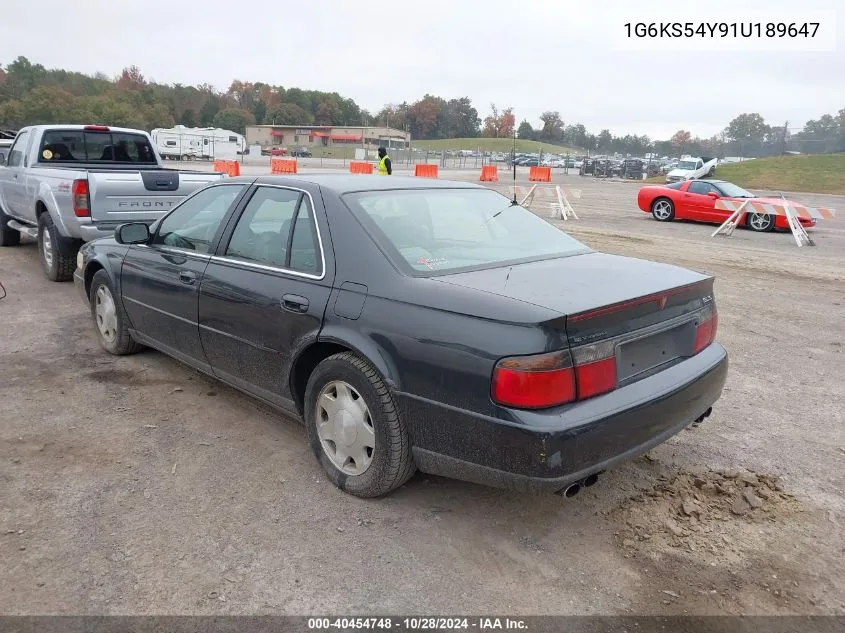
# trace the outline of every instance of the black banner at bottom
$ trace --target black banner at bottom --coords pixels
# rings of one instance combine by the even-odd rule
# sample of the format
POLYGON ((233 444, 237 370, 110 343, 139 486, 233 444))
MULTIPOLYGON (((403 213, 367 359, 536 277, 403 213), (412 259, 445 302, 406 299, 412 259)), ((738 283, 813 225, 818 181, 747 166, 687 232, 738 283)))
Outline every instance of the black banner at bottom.
POLYGON ((339 633, 386 632, 406 633, 458 631, 490 632, 503 631, 543 633, 845 633, 845 616, 669 616, 665 617, 591 616, 390 616, 329 616, 0 616, 0 633, 304 633, 326 631, 339 633))

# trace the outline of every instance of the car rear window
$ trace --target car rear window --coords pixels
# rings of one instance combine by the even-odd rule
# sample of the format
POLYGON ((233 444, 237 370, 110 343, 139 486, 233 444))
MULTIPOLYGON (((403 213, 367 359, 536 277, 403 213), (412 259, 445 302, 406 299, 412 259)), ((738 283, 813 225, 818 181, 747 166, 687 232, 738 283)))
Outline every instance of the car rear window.
POLYGON ((46 130, 43 135, 38 157, 39 162, 47 163, 60 162, 75 162, 119 164, 157 164, 155 154, 147 138, 143 135, 123 132, 75 130, 46 130))
POLYGON ((494 191, 485 189, 414 189, 349 193, 343 197, 348 206, 397 265, 407 273, 416 276, 426 276, 441 273, 500 266, 513 263, 571 255, 591 250, 586 246, 526 209, 512 204, 508 198, 494 191))

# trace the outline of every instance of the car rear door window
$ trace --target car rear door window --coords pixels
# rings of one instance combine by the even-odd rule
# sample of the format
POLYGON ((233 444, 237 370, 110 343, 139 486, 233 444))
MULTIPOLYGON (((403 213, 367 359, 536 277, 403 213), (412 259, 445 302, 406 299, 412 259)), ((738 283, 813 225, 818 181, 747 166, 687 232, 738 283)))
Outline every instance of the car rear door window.
POLYGON ((181 249, 204 254, 209 253, 211 245, 225 215, 244 188, 243 184, 228 184, 209 187, 198 192, 184 201, 162 220, 153 239, 153 244, 181 249))
POLYGON ((260 187, 249 201, 235 228, 225 253, 229 257, 281 268, 289 269, 311 274, 321 274, 322 264, 313 211, 309 197, 299 191, 275 187, 260 187))

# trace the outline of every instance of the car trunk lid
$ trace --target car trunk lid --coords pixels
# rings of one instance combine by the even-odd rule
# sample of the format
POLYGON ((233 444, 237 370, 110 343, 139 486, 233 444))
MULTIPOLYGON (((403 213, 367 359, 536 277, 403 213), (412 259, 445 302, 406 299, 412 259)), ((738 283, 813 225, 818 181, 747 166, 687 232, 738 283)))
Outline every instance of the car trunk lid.
POLYGON ((642 260, 599 253, 588 253, 569 257, 439 277, 441 281, 509 297, 558 311, 565 316, 565 327, 574 366, 586 367, 603 362, 602 372, 607 372, 611 363, 616 376, 611 381, 614 388, 647 376, 695 354, 712 341, 715 330, 715 307, 712 278, 679 267, 642 260))

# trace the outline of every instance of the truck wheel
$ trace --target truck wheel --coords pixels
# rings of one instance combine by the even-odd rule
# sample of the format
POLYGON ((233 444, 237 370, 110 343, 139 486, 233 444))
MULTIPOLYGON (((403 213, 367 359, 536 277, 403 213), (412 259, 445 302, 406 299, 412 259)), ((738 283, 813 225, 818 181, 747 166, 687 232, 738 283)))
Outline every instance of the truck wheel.
POLYGON ((89 295, 91 314, 98 331, 98 338, 102 347, 111 354, 118 355, 127 355, 138 351, 142 347, 133 340, 128 329, 128 319, 120 301, 115 300, 108 275, 104 270, 100 270, 93 276, 89 295))
POLYGON ((71 280, 76 266, 76 242, 62 237, 56 228, 48 212, 43 212, 38 218, 38 233, 37 240, 40 258, 46 275, 51 281, 61 282, 71 280))
POLYGON ((20 244, 20 234, 17 230, 10 228, 7 224, 10 218, 0 209, 0 246, 4 247, 11 246, 16 246, 20 244))
POLYGON ((309 377, 305 395, 305 424, 310 445, 329 479, 341 490, 360 497, 378 497, 386 494, 402 485, 414 474, 415 468, 411 453, 409 435, 397 409, 394 399, 387 386, 372 366, 354 353, 345 352, 332 356, 321 362, 309 377))

